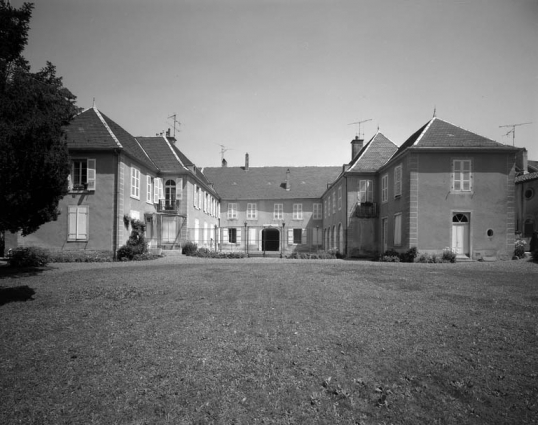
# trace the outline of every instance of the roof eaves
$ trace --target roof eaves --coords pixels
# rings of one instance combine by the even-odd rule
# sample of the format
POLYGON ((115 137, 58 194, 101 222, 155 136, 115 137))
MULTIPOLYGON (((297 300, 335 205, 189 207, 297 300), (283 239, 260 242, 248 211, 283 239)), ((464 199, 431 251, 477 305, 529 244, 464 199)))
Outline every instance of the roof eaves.
POLYGON ((123 147, 104 119, 98 109, 94 106, 93 109, 103 125, 118 146, 118 147, 123 149, 123 147))

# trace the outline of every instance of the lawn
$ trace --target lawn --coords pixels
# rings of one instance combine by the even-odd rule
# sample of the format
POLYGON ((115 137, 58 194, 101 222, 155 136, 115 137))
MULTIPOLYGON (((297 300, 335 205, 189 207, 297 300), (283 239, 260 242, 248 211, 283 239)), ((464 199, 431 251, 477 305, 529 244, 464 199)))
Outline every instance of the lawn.
POLYGON ((290 424, 538 424, 538 265, 523 260, 497 263, 408 264, 335 261, 283 260, 208 260, 179 258, 133 263, 55 264, 45 270, 13 274, 0 267, 0 424, 290 424), (7 302, 14 298, 24 299, 35 292, 32 300, 7 302))

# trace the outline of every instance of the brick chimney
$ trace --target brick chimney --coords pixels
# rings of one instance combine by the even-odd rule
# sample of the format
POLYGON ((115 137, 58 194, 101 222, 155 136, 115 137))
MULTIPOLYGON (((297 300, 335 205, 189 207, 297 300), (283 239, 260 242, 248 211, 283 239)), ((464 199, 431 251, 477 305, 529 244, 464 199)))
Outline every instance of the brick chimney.
POLYGON ((358 153, 359 153, 363 146, 364 139, 359 139, 358 135, 357 137, 356 135, 355 138, 351 141, 352 149, 352 159, 355 158, 358 153))
POLYGON ((249 155, 247 152, 245 155, 245 168, 244 166, 245 171, 248 171, 249 169, 249 155))
POLYGON ((291 190, 290 175, 290 171, 291 170, 287 169, 286 174, 285 188, 288 192, 289 191, 291 190))
POLYGON ((527 174, 528 172, 528 160, 527 151, 525 148, 521 148, 516 154, 516 167, 518 172, 522 174, 527 174))

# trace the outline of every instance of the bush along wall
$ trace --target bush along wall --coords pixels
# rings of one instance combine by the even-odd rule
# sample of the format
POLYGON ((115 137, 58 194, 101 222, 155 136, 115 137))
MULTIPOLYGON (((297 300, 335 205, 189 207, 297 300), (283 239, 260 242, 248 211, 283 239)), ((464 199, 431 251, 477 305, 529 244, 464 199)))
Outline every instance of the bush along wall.
POLYGON ((131 225, 132 230, 129 238, 126 244, 120 247, 117 252, 117 261, 130 261, 135 260, 150 259, 148 253, 148 246, 145 240, 144 234, 146 226, 144 222, 132 218, 131 225))

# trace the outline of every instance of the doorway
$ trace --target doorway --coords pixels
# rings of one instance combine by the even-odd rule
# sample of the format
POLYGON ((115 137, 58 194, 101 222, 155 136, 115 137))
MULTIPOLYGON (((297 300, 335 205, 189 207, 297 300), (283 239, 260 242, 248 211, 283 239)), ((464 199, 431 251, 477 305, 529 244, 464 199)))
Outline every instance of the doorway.
POLYGON ((456 254, 458 256, 463 256, 470 257, 470 218, 468 213, 454 213, 452 219, 452 249, 456 254))
POLYGON ((267 228, 262 230, 262 251, 280 251, 280 233, 278 229, 272 228, 267 228))
POLYGON ((177 233, 177 224, 176 217, 170 216, 162 216, 162 243, 173 243, 176 241, 177 233))

